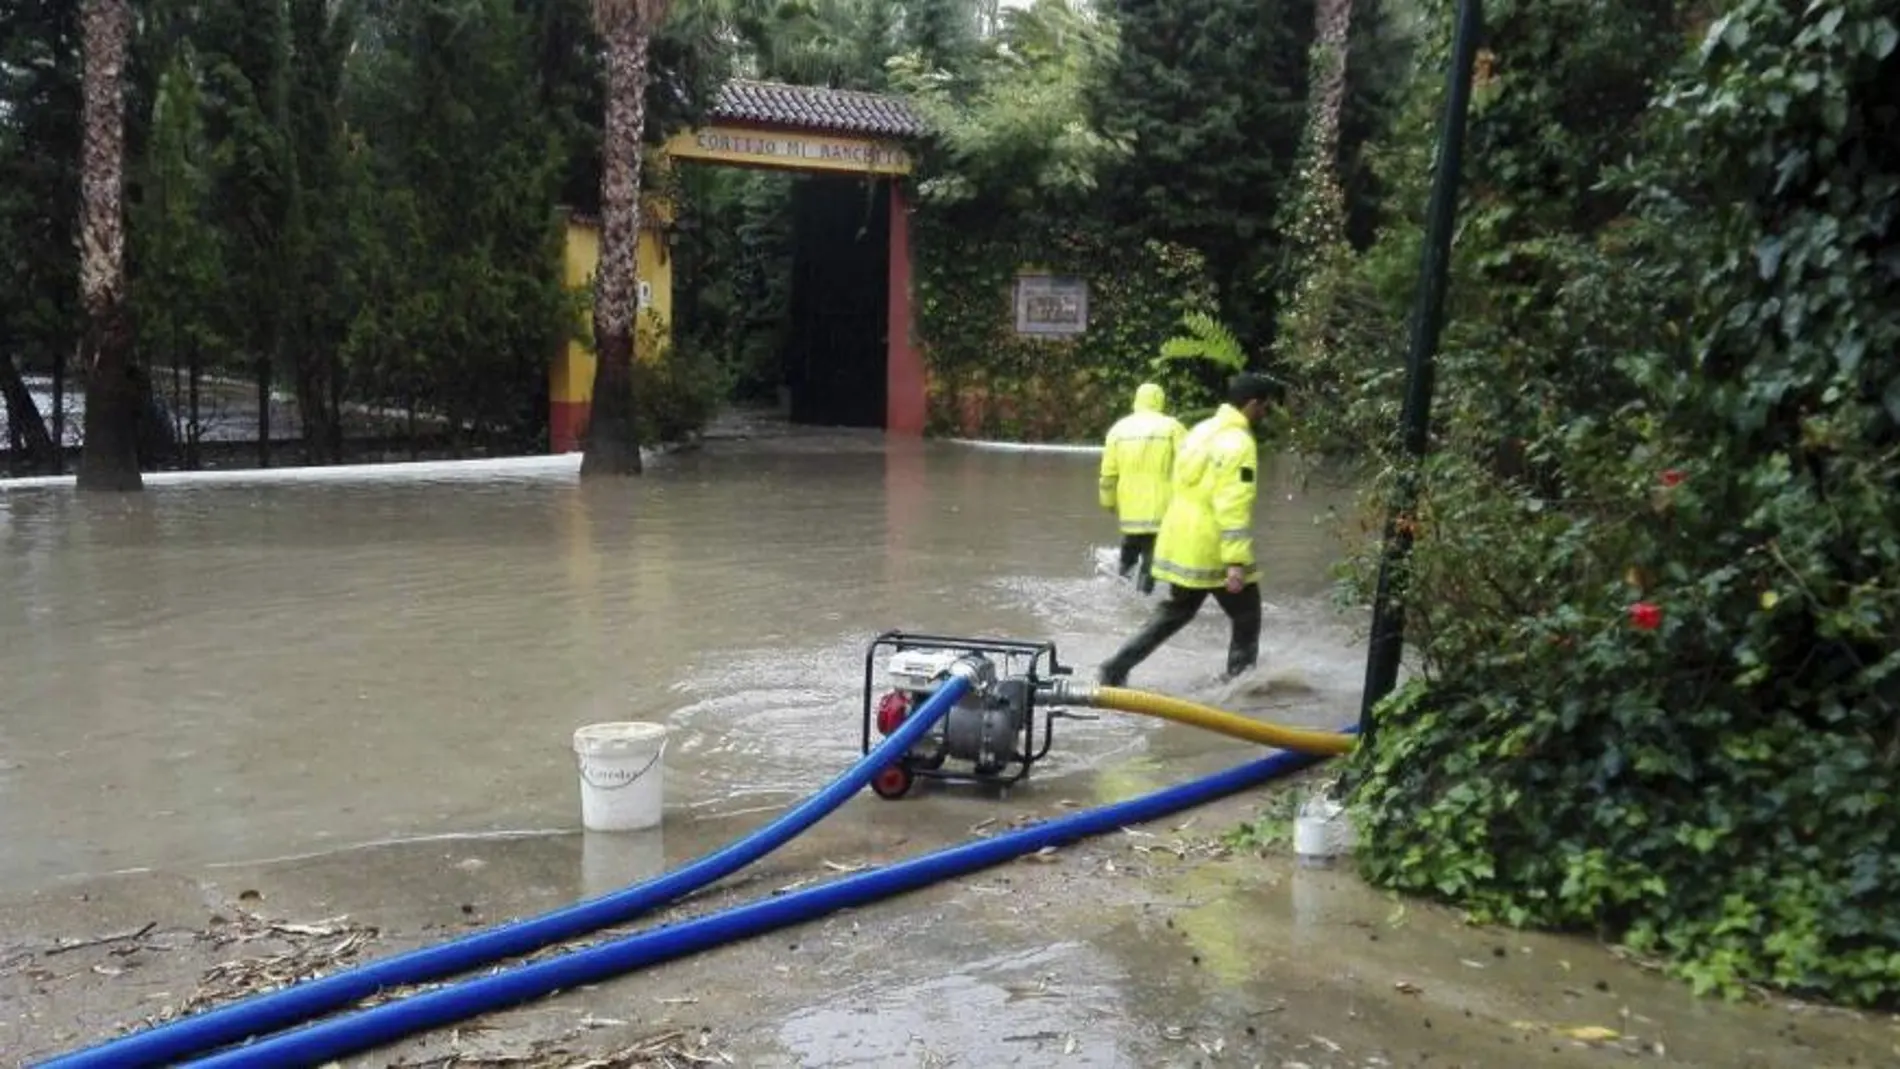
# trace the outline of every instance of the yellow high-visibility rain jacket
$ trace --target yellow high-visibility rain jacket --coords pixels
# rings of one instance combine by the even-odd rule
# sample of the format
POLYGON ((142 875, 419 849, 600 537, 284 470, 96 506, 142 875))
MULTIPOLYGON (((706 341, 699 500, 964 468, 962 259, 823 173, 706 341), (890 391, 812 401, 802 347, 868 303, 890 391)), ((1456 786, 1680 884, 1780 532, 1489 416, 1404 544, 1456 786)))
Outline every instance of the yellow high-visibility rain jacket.
POLYGON ((1256 495, 1257 444, 1246 416, 1233 406, 1224 403, 1213 416, 1199 423, 1185 436, 1175 461, 1171 497, 1157 541, 1151 574, 1155 579, 1186 588, 1215 589, 1225 586, 1227 566, 1243 566, 1247 582, 1258 582, 1261 574, 1255 558, 1252 513, 1256 495))
POLYGON ((1151 534, 1158 531, 1167 507, 1174 454, 1186 430, 1178 420, 1164 413, 1165 395, 1160 386, 1146 382, 1137 389, 1131 413, 1117 421, 1108 432, 1100 468, 1099 496, 1103 508, 1117 511, 1122 534, 1151 534))

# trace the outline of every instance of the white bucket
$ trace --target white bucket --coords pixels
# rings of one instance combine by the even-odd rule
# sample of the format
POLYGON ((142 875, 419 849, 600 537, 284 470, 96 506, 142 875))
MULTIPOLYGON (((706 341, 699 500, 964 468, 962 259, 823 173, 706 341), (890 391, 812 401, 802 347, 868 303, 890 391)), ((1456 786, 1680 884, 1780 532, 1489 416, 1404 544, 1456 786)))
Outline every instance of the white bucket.
POLYGON ((579 767, 583 827, 595 831, 630 831, 656 827, 661 823, 663 811, 663 758, 669 730, 664 724, 642 722, 608 722, 577 728, 572 741, 579 767))
POLYGON ((1302 865, 1325 866, 1338 856, 1349 853, 1354 845, 1354 828, 1349 815, 1339 802, 1317 795, 1302 803, 1294 824, 1294 851, 1302 865))

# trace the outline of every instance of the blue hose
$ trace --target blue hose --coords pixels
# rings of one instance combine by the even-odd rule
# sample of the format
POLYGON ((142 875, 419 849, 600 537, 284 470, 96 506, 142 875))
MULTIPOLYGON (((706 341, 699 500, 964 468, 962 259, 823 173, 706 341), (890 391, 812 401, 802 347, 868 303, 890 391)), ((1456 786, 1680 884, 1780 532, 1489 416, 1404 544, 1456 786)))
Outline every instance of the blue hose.
POLYGON ((169 1065, 189 1057, 301 1023, 395 987, 423 983, 527 953, 621 923, 711 884, 785 844, 860 791, 876 773, 897 761, 930 730, 971 687, 970 679, 956 671, 889 736, 831 784, 766 826, 676 870, 595 899, 363 965, 101 1043, 40 1064, 40 1069, 121 1068, 169 1065))
POLYGON ((1029 852, 1155 819, 1296 771, 1323 758, 1295 752, 1282 753, 1131 800, 1078 812, 990 839, 969 842, 802 891, 774 897, 513 968, 304 1027, 190 1063, 199 1069, 315 1066, 423 1031, 515 1005, 557 991, 594 983, 647 966, 863 904, 1006 861, 1029 852))

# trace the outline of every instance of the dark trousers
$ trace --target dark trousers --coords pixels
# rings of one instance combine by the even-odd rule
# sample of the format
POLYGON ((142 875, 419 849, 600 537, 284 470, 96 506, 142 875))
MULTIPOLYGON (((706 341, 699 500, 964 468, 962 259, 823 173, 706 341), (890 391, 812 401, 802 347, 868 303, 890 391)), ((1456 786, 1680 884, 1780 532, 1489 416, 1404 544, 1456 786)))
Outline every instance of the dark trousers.
POLYGON ((1149 532, 1148 534, 1124 534, 1121 545, 1119 575, 1128 577, 1132 569, 1139 568, 1135 573, 1136 588, 1144 595, 1150 593, 1155 585, 1151 572, 1157 535, 1149 532))
POLYGON ((1186 588, 1169 584, 1169 595, 1159 604, 1143 629, 1133 636, 1100 668, 1100 680, 1111 687, 1124 685, 1130 672, 1170 638, 1195 618, 1210 593, 1231 621, 1231 630, 1226 672, 1229 677, 1235 676, 1257 664, 1262 618, 1261 592, 1257 583, 1249 583, 1238 593, 1229 593, 1224 587, 1212 590, 1186 588))

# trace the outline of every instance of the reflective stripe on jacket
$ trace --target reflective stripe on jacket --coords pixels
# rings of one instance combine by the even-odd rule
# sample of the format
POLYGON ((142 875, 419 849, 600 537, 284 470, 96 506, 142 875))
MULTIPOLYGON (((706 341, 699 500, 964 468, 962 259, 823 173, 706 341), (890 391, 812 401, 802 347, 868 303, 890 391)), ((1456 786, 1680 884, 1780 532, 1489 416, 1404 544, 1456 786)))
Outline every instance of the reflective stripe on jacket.
POLYGON ((1231 405, 1223 404, 1212 417, 1196 425, 1183 441, 1176 457, 1171 496, 1157 542, 1151 573, 1155 579, 1186 588, 1213 589, 1224 586, 1228 565, 1243 566, 1248 582, 1258 582, 1261 574, 1255 557, 1252 513, 1256 494, 1257 444, 1245 415, 1231 405))
POLYGON ((1116 422, 1107 434, 1100 470, 1099 494, 1101 506, 1118 513, 1121 532, 1128 534, 1150 534, 1159 531, 1168 504, 1174 456, 1185 430, 1179 421, 1161 411, 1166 399, 1162 389, 1154 384, 1144 384, 1137 390, 1133 412, 1116 422))

